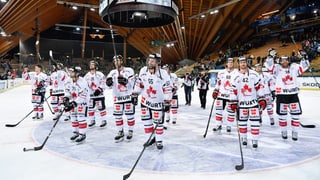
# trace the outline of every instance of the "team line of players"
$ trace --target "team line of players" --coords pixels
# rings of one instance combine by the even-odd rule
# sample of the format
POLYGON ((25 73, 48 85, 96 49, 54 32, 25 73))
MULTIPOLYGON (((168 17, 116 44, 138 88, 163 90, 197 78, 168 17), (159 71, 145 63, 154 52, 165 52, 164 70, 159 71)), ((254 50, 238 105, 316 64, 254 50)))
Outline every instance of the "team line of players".
MULTIPOLYGON (((50 85, 51 104, 55 115, 54 121, 61 117, 61 110, 65 111, 62 115, 67 121, 70 116, 73 134, 69 139, 79 143, 85 141, 87 127, 95 126, 96 121, 100 121, 100 127, 104 127, 107 123, 104 91, 108 88, 112 88, 113 96, 113 114, 118 132, 114 139, 118 142, 124 139, 131 140, 133 136, 133 131, 135 124, 135 107, 138 103, 138 98, 140 94, 141 114, 141 119, 144 125, 144 130, 147 135, 152 133, 153 137, 144 146, 155 144, 158 149, 163 149, 164 119, 172 119, 172 123, 176 123, 178 110, 178 78, 174 73, 170 73, 169 66, 160 67, 162 57, 158 54, 150 54, 147 60, 147 65, 141 69, 139 75, 135 76, 133 68, 123 66, 123 59, 121 55, 115 56, 113 60, 115 67, 106 77, 98 69, 98 64, 94 61, 90 61, 90 71, 82 78, 80 68, 72 68, 65 72, 61 64, 57 64, 57 68, 49 77, 41 71, 41 66, 37 65, 34 72, 24 71, 23 78, 32 81, 32 101, 34 109, 34 119, 43 119, 43 104, 45 97, 46 87, 50 85), (124 127, 128 128, 125 136, 124 127), (124 115, 127 125, 125 126, 124 115)), ((275 49, 270 49, 265 65, 269 72, 263 72, 260 64, 256 65, 256 71, 249 68, 246 57, 238 57, 239 69, 233 69, 234 59, 230 57, 227 61, 227 67, 218 73, 217 80, 212 96, 215 101, 215 126, 212 130, 222 132, 223 111, 227 109, 226 131, 231 133, 231 124, 238 118, 239 131, 243 145, 247 145, 248 124, 249 123, 252 140, 252 147, 257 149, 262 113, 266 107, 270 120, 270 124, 274 126, 273 107, 273 102, 276 98, 276 111, 278 115, 282 138, 287 140, 287 116, 288 110, 291 115, 292 139, 298 141, 299 116, 302 112, 298 96, 299 91, 297 77, 307 70, 310 66, 306 55, 302 53, 300 64, 292 63, 287 56, 281 56, 279 64, 275 63, 277 55, 275 49)))

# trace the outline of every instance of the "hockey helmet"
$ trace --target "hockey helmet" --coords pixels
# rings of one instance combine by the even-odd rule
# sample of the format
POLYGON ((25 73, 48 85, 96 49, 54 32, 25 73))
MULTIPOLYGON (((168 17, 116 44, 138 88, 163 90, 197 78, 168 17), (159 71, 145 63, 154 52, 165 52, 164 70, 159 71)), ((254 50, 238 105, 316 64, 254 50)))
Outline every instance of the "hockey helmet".
POLYGON ((89 63, 89 65, 94 64, 95 71, 96 70, 98 70, 99 63, 97 61, 93 60, 92 59, 89 63))
POLYGON ((65 66, 61 63, 57 63, 56 67, 58 70, 62 70, 64 67, 65 66))
POLYGON ((156 59, 157 63, 161 63, 161 55, 159 53, 155 53, 153 54, 149 54, 148 59, 148 60, 151 59, 156 59))
POLYGON ((124 61, 123 60, 123 59, 122 55, 117 55, 113 56, 113 61, 118 60, 124 61))
POLYGON ((68 69, 69 71, 70 77, 77 77, 81 76, 81 70, 82 70, 80 66, 76 66, 68 69))
POLYGON ((234 58, 230 57, 227 59, 227 62, 234 62, 234 58))
POLYGON ((281 63, 285 60, 289 62, 290 64, 290 58, 288 56, 284 55, 282 56, 281 56, 279 64, 280 63, 281 63))
POLYGON ((242 62, 240 61, 245 61, 247 64, 247 60, 244 56, 240 56, 238 59, 238 63, 242 62))

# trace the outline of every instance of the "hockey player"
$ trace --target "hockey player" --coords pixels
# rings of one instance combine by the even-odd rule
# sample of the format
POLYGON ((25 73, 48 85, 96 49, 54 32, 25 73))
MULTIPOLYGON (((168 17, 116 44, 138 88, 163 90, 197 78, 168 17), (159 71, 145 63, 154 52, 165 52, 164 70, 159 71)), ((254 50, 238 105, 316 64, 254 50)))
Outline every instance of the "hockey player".
MULTIPOLYGON (((80 77, 81 68, 79 67, 74 67, 76 68, 71 68, 69 72, 72 80, 72 85, 71 83, 70 91, 67 90, 65 96, 63 100, 63 103, 65 107, 64 110, 67 112, 71 111, 71 119, 73 134, 69 139, 78 143, 83 142, 86 138, 87 121, 87 117, 88 103, 90 99, 89 92, 89 88, 88 83, 83 79, 85 78, 80 77)), ((69 87, 66 88, 69 89, 69 87)))
POLYGON ((300 124, 300 116, 302 112, 298 95, 299 91, 298 83, 297 81, 297 77, 305 72, 310 66, 309 61, 306 56, 301 58, 300 64, 290 63, 290 59, 286 56, 282 56, 280 59, 280 64, 275 64, 272 58, 266 58, 266 66, 270 73, 274 75, 276 79, 275 91, 276 97, 276 112, 278 115, 279 121, 279 125, 281 129, 281 134, 283 139, 287 139, 287 114, 288 110, 291 116, 292 140, 297 141, 298 139, 298 131, 300 124))
MULTIPOLYGON (((50 88, 51 102, 52 108, 54 112, 55 118, 54 116, 53 120, 57 120, 57 117, 58 119, 60 113, 59 113, 62 108, 63 100, 63 98, 65 94, 65 88, 68 77, 68 75, 63 69, 63 65, 62 63, 58 63, 54 66, 53 67, 53 72, 50 76, 50 80, 51 90, 50 88)), ((69 116, 67 114, 65 117, 65 121, 69 120, 69 116)))
POLYGON ((26 80, 30 80, 32 85, 32 99, 31 101, 33 105, 34 109, 34 117, 33 115, 32 119, 43 119, 43 113, 44 109, 43 105, 45 96, 46 88, 48 84, 48 79, 47 75, 41 72, 42 71, 42 67, 39 63, 38 65, 35 65, 35 71, 33 72, 28 72, 28 69, 26 68, 23 73, 22 76, 22 78, 26 80))
POLYGON ((113 56, 113 61, 116 69, 111 70, 107 76, 107 80, 106 83, 108 87, 112 88, 113 92, 114 99, 113 114, 115 121, 116 126, 118 133, 114 138, 116 142, 121 142, 124 138, 124 120, 123 116, 125 113, 127 119, 128 133, 126 138, 129 142, 133 136, 133 130, 135 123, 135 106, 132 102, 131 96, 134 85, 136 81, 134 74, 134 70, 129 67, 124 67, 123 62, 123 58, 121 55, 113 56))
POLYGON ((240 134, 242 143, 243 145, 247 145, 247 138, 248 120, 250 120, 252 140, 252 147, 257 149, 258 145, 258 138, 260 129, 260 125, 259 121, 260 119, 259 108, 265 109, 266 105, 266 101, 265 101, 261 87, 261 81, 258 73, 253 70, 249 69, 247 61, 245 57, 239 57, 238 62, 239 66, 239 70, 235 77, 234 81, 232 83, 232 92, 230 99, 231 108, 235 111, 237 110, 238 122, 239 128, 238 130, 240 134))
POLYGON ((166 72, 167 70, 168 75, 169 75, 172 86, 172 97, 170 109, 169 111, 165 112, 165 118, 166 122, 170 122, 170 118, 172 119, 172 123, 175 124, 176 124, 177 119, 178 107, 178 98, 177 91, 179 86, 178 83, 178 78, 176 74, 170 72, 170 68, 168 64, 167 64, 163 66, 163 68, 166 72))
POLYGON ((213 131, 217 131, 219 134, 221 133, 223 117, 223 112, 226 107, 227 111, 227 125, 226 130, 229 134, 231 131, 231 126, 235 119, 235 112, 231 109, 230 104, 231 84, 235 76, 237 70, 234 69, 234 59, 232 58, 228 58, 227 60, 226 69, 225 69, 221 71, 217 74, 217 81, 212 94, 213 99, 217 99, 215 101, 215 119, 216 127, 213 128, 213 131))
MULTIPOLYGON (((275 99, 275 80, 273 76, 270 73, 262 71, 262 65, 260 64, 256 64, 255 67, 255 71, 258 72, 259 75, 261 80, 261 88, 263 92, 267 105, 266 107, 267 113, 269 117, 270 123, 270 125, 274 125, 275 124, 274 120, 273 111, 273 103, 275 99)), ((260 123, 262 123, 262 114, 263 112, 261 108, 260 110, 260 117, 261 115, 260 123)))
POLYGON ((90 70, 84 77, 84 79, 88 82, 89 86, 90 101, 89 102, 88 117, 90 122, 89 127, 93 127, 96 123, 97 118, 100 122, 100 127, 103 127, 107 125, 107 122, 106 117, 107 113, 105 104, 105 100, 104 91, 106 88, 106 83, 104 74, 102 72, 98 71, 98 64, 97 62, 93 60, 94 61, 90 61, 89 66, 90 66, 90 70))
POLYGON ((149 134, 155 132, 155 134, 150 141, 144 144, 144 146, 149 146, 155 143, 158 150, 163 148, 163 136, 164 130, 163 125, 164 117, 164 113, 170 109, 170 103, 172 95, 172 90, 170 78, 167 72, 159 67, 161 62, 161 58, 160 54, 150 54, 147 60, 147 66, 141 69, 139 75, 139 79, 136 84, 133 94, 134 96, 137 94, 141 94, 141 118, 144 124, 144 129, 146 134, 149 134))

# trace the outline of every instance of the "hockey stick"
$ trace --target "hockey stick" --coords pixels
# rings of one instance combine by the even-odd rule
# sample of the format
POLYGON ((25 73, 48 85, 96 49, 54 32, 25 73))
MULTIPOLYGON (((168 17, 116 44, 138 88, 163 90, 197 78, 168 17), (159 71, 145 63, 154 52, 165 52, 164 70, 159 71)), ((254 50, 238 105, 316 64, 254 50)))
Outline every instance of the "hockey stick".
MULTIPOLYGON (((129 178, 133 172, 141 157, 146 148, 147 147, 149 147, 146 144, 149 144, 152 138, 155 133, 156 130, 158 126, 158 125, 157 123, 153 130, 151 134, 146 142, 147 143, 144 143, 143 148, 141 152, 138 157, 138 158, 131 169, 129 173, 128 173, 123 176, 123 180, 125 180, 129 178)), ((163 108, 162 115, 162 122, 164 122, 164 119, 165 113, 163 108)))
POLYGON ((209 126, 212 113, 215 101, 215 99, 214 99, 212 104, 210 113, 207 124, 205 132, 203 136, 205 139, 206 137, 209 126))
POLYGON ((5 127, 15 127, 27 118, 34 110, 33 108, 32 111, 31 111, 21 120, 15 124, 5 124, 5 127))
MULTIPOLYGON (((133 172, 140 159, 141 158, 143 153, 145 150, 147 146, 145 145, 143 145, 143 148, 138 157, 136 161, 131 169, 129 173, 128 173, 123 176, 123 180, 125 180, 129 178, 133 172)), ((151 134, 146 142, 146 143, 143 144, 149 144, 149 142, 150 142, 152 138, 155 133, 155 131, 158 126, 158 125, 157 123, 153 130, 151 134)))
POLYGON ((307 124, 309 125, 303 124, 300 122, 300 126, 304 128, 315 128, 317 126, 313 124, 307 124))
POLYGON ((23 148, 24 153, 25 152, 30 151, 35 151, 42 150, 44 146, 49 138, 53 130, 59 121, 61 116, 62 116, 63 113, 65 108, 60 112, 60 113, 57 119, 53 125, 49 133, 42 144, 39 146, 37 146, 33 148, 23 148))
POLYGON ((53 110, 52 109, 47 100, 46 98, 45 100, 48 106, 50 111, 51 111, 52 114, 54 114, 53 110))
POLYGON ((237 115, 236 120, 238 134, 238 138, 240 150, 241 159, 241 163, 240 165, 236 165, 235 167, 236 171, 237 169, 238 171, 243 169, 244 168, 244 164, 243 155, 241 142, 240 135, 239 122, 238 124, 239 118, 239 112, 237 109, 236 117, 237 115))
MULTIPOLYGON (((16 127, 18 125, 28 117, 34 110, 33 108, 32 111, 29 112, 25 117, 15 124, 5 124, 5 127, 16 127)), ((50 98, 50 96, 46 98, 46 101, 49 97, 50 98)))

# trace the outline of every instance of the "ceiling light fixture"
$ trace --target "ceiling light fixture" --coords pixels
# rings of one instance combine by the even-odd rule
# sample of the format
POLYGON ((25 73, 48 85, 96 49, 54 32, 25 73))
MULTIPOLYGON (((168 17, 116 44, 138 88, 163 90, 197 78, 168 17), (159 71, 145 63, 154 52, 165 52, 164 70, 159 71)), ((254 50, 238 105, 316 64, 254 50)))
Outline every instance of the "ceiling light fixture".
POLYGON ((265 16, 279 12, 279 8, 278 10, 271 11, 266 13, 261 14, 261 16, 265 16))

